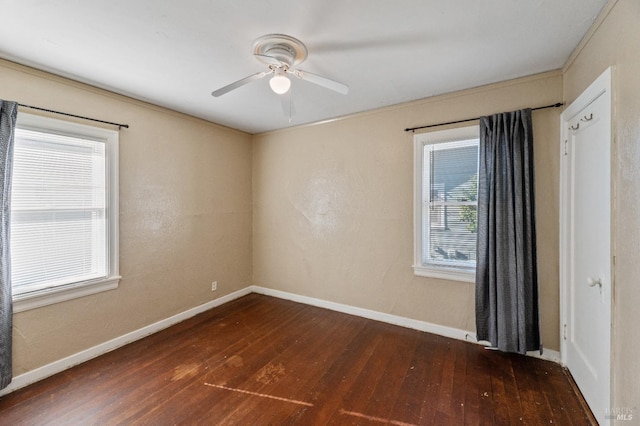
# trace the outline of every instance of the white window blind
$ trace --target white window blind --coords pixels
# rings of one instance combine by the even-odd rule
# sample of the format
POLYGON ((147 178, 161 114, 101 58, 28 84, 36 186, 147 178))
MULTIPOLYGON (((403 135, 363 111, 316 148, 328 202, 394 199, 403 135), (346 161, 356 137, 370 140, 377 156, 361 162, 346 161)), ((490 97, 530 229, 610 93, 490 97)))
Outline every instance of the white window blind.
POLYGON ((479 125, 418 134, 414 136, 414 273, 417 275, 458 281, 473 282, 475 278, 477 231, 477 202, 479 138, 479 125))
POLYGON ((423 196, 422 263, 454 267, 471 268, 475 267, 476 253, 478 144, 478 140, 465 140, 424 145, 424 159, 423 196))
POLYGON ((52 133, 18 128, 15 134, 11 211, 11 267, 13 291, 17 295, 67 284, 102 278, 108 276, 108 242, 106 176, 106 145, 104 140, 95 140, 52 133))

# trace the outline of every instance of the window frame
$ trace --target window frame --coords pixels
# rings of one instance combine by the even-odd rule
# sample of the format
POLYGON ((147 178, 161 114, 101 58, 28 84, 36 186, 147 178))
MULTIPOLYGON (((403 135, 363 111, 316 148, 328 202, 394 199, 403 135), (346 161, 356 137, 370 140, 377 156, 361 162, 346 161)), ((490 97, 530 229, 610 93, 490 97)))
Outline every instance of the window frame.
POLYGON ((425 165, 424 160, 424 147, 428 145, 468 140, 479 139, 479 125, 468 126, 414 135, 414 258, 413 269, 416 276, 437 278, 471 283, 475 282, 476 267, 458 267, 440 264, 436 262, 427 264, 423 263, 423 230, 425 225, 423 221, 424 198, 423 194, 425 165))
POLYGON ((49 117, 19 112, 15 128, 101 141, 105 142, 105 177, 106 191, 107 245, 106 249, 107 257, 107 276, 99 278, 60 285, 44 289, 28 292, 13 295, 13 312, 20 312, 118 288, 121 277, 119 273, 119 171, 118 163, 119 153, 119 135, 118 131, 66 121, 56 119, 49 117))

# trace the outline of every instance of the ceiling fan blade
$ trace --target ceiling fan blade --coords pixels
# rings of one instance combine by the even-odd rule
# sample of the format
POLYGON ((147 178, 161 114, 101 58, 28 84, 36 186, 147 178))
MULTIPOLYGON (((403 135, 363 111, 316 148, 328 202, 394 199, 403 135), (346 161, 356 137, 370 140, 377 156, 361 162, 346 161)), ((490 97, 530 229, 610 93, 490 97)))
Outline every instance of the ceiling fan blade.
POLYGON ((261 62, 277 66, 282 66, 283 64, 282 62, 274 57, 269 56, 256 53, 254 53, 254 56, 258 58, 261 62))
POLYGON ((295 70, 287 70, 288 73, 292 73, 299 78, 329 89, 344 95, 348 94, 349 88, 348 86, 342 83, 311 73, 301 70, 297 69, 295 70))
POLYGON ((292 117, 296 115, 295 107, 293 101, 292 90, 288 90, 285 94, 279 95, 281 99, 283 112, 286 117, 288 117, 290 123, 292 121, 292 117))
POLYGON ((266 75, 272 72, 260 72, 247 77, 232 83, 217 90, 211 93, 212 96, 217 97, 221 96, 229 92, 242 86, 262 78, 266 75))

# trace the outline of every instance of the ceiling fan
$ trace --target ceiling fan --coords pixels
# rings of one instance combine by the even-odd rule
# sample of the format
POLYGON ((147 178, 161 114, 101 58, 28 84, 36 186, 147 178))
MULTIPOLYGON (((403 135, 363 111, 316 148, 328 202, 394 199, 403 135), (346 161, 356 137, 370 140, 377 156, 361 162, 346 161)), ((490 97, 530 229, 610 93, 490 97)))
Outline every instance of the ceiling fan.
POLYGON ((268 75, 273 75, 269 82, 271 89, 276 93, 282 95, 288 93, 291 85, 290 75, 344 95, 348 93, 349 88, 344 84, 294 67, 300 64, 306 59, 308 52, 306 46, 296 38, 282 34, 269 34, 256 39, 253 44, 253 55, 261 62, 267 65, 268 69, 246 77, 212 92, 212 96, 218 97, 247 84, 260 79, 268 75))

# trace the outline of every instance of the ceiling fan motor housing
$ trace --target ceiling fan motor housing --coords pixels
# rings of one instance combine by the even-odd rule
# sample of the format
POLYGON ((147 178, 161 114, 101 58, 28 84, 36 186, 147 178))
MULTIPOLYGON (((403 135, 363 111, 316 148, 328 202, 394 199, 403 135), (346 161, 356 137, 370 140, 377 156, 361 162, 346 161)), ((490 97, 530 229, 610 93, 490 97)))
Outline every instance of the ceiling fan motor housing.
POLYGON ((284 34, 269 34, 255 39, 253 47, 255 57, 263 63, 269 63, 267 59, 262 57, 272 58, 290 67, 292 67, 301 63, 306 59, 308 52, 306 47, 302 42, 295 38, 284 34))

